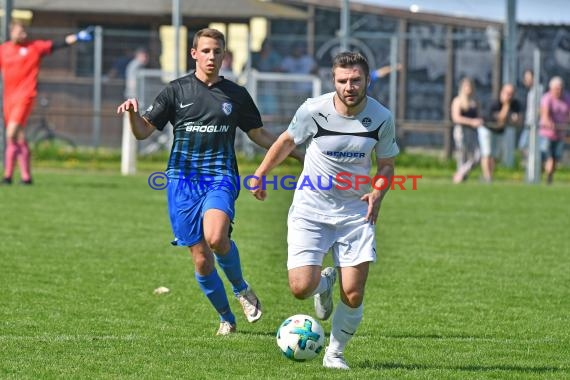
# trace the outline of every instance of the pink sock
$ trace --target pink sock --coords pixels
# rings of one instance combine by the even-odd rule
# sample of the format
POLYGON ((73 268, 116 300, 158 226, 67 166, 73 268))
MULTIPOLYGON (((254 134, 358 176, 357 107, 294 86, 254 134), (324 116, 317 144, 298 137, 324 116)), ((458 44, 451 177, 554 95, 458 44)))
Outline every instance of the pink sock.
POLYGON ((31 179, 30 164, 30 151, 27 142, 18 143, 20 151, 19 160, 19 164, 21 172, 21 179, 24 181, 28 181, 31 179))
POLYGON ((5 163, 4 178, 12 178, 13 174, 16 158, 19 155, 20 151, 19 145, 15 143, 8 141, 6 148, 5 159, 5 163))

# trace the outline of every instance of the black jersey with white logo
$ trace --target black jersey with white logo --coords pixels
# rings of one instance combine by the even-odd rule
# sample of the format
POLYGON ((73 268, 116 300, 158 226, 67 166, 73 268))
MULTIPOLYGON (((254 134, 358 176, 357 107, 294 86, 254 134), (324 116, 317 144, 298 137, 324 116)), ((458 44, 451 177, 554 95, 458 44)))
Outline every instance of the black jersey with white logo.
POLYGON ((260 113, 246 89, 228 80, 224 79, 210 86, 199 80, 193 72, 169 83, 144 112, 142 116, 161 131, 169 121, 173 126, 174 139, 166 172, 170 177, 185 178, 195 176, 238 176, 234 145, 236 129, 240 128, 245 132, 262 126, 260 113))

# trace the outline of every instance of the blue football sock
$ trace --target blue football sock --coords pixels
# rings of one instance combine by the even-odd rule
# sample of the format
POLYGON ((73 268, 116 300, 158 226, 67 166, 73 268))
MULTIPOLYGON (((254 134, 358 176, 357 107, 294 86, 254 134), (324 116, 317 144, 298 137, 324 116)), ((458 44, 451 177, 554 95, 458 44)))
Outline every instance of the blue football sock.
POLYGON ((236 295, 247 287, 247 283, 244 281, 242 273, 240 260, 239 253, 238 249, 234 241, 231 241, 230 251, 225 255, 223 255, 216 253, 215 256, 218 263, 224 272, 226 276, 232 285, 232 290, 236 295))
POLYGON ((215 268, 210 274, 203 276, 195 272, 195 277, 203 293, 205 294, 220 316, 222 321, 226 321, 235 324, 235 317, 230 308, 229 303, 222 281, 215 268))

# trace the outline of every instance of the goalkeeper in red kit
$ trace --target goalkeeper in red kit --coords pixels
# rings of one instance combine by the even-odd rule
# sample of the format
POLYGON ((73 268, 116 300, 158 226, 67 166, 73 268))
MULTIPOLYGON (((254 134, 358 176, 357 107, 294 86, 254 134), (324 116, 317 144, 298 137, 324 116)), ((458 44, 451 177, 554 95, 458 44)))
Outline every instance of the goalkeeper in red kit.
POLYGON ((2 183, 8 185, 12 183, 12 178, 16 161, 19 162, 21 174, 21 184, 32 185, 32 180, 30 168, 30 151, 27 143, 24 129, 34 104, 37 93, 37 81, 41 60, 45 56, 50 54, 56 49, 74 44, 78 41, 88 41, 92 39, 91 29, 83 30, 76 34, 67 35, 64 40, 60 42, 49 40, 28 40, 25 24, 19 20, 13 20, 10 25, 10 39, 0 45, 0 68, 3 84, 3 109, 6 132, 6 145, 4 175, 2 183))

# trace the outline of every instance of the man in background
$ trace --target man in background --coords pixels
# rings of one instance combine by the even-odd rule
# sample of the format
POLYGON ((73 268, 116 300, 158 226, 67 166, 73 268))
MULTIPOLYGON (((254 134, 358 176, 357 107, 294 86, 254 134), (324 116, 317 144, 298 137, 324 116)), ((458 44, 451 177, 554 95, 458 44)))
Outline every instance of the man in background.
POLYGON ((549 82, 549 91, 542 96, 540 104, 540 127, 539 131, 540 141, 540 148, 545 170, 547 176, 546 180, 547 184, 553 183, 553 177, 557 164, 562 157, 566 133, 565 129, 570 122, 570 95, 564 91, 564 81, 560 76, 554 76, 549 82))
POLYGON ((146 67, 149 61, 149 54, 146 48, 140 47, 136 49, 133 59, 132 58, 126 66, 125 75, 126 82, 125 87, 125 98, 133 97, 137 96, 137 74, 140 69, 146 67))
POLYGON ((15 161, 19 162, 21 174, 21 184, 32 185, 32 180, 30 164, 30 150, 26 139, 25 128, 37 95, 37 82, 41 61, 43 57, 50 54, 57 49, 75 44, 78 41, 90 41, 92 37, 90 30, 83 30, 76 34, 69 34, 63 41, 41 40, 29 40, 25 23, 20 20, 13 20, 10 25, 10 39, 0 45, 0 67, 3 83, 3 107, 6 131, 6 145, 4 174, 2 184, 7 185, 12 184, 15 161))
POLYGON ((480 149, 481 151, 481 167, 484 182, 488 183, 492 182, 496 164, 499 154, 504 152, 504 134, 507 127, 512 126, 519 126, 522 122, 522 107, 519 101, 514 97, 515 89, 513 85, 508 83, 503 85, 500 92, 499 98, 492 102, 489 116, 491 123, 483 125, 482 127, 477 129, 480 149))
POLYGON ((537 119, 538 110, 535 106, 535 102, 542 96, 543 86, 539 84, 537 88, 534 85, 534 74, 532 70, 528 69, 523 72, 523 84, 527 90, 526 101, 526 106, 524 122, 524 127, 522 130, 519 138, 518 147, 522 154, 524 164, 528 157, 530 129, 533 124, 537 122, 538 118, 537 119))

